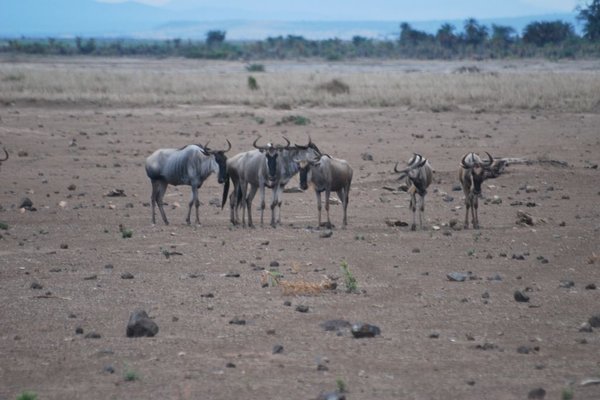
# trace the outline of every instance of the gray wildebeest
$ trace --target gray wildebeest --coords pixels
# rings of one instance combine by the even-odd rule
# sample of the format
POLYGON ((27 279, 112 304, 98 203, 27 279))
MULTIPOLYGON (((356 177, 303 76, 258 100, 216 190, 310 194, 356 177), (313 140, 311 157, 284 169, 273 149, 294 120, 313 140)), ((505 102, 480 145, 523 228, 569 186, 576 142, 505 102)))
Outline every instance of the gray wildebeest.
POLYGON ((427 189, 431 185, 433 174, 433 170, 428 160, 420 155, 415 153, 408 163, 407 168, 401 170, 397 170, 398 164, 397 162, 394 168, 394 172, 402 174, 398 179, 406 178, 406 182, 409 187, 407 191, 410 196, 410 206, 413 216, 413 220, 411 230, 416 230, 416 211, 419 210, 419 216, 420 228, 423 229, 422 218, 424 212, 427 189))
POLYGON ((479 229, 478 210, 478 199, 481 195, 481 186, 484 180, 494 176, 493 171, 491 170, 494 160, 492 156, 486 152, 488 160, 484 162, 478 154, 471 152, 464 155, 460 163, 459 174, 459 178, 465 197, 466 212, 465 217, 464 228, 468 229, 469 210, 471 210, 472 216, 472 224, 474 229, 479 229))
POLYGON ((226 164, 227 158, 224 154, 231 149, 231 143, 227 140, 228 148, 224 150, 212 150, 205 146, 197 145, 188 145, 179 149, 160 149, 156 151, 146 159, 145 167, 147 175, 151 180, 152 186, 151 202, 152 206, 152 222, 155 223, 155 206, 158 205, 164 224, 169 225, 163 207, 163 199, 168 185, 186 185, 191 186, 191 198, 186 219, 187 224, 191 223, 190 219, 192 206, 195 205, 196 213, 196 223, 200 224, 198 211, 200 203, 197 192, 207 178, 213 173, 217 174, 219 183, 225 183, 223 197, 226 199, 229 183, 226 179, 226 164))
POLYGON ((287 145, 274 145, 270 143, 264 146, 258 146, 258 137, 253 144, 255 149, 247 152, 241 153, 229 159, 227 164, 229 177, 235 186, 230 197, 231 217, 231 222, 235 225, 239 224, 238 211, 242 207, 242 225, 245 225, 245 213, 247 208, 248 216, 248 226, 253 227, 251 212, 251 205, 256 192, 260 190, 261 202, 260 206, 261 214, 261 227, 263 222, 265 204, 265 188, 272 188, 271 217, 271 226, 275 227, 277 223, 281 223, 281 194, 285 186, 298 171, 298 165, 294 160, 298 158, 304 159, 310 155, 318 154, 318 148, 309 138, 309 143, 305 146, 298 145, 290 146, 290 141, 284 137, 287 145))
POLYGON ((302 190, 307 190, 309 182, 313 184, 317 200, 318 218, 318 225, 321 226, 321 213, 322 209, 321 194, 325 191, 325 208, 327 215, 327 227, 332 228, 329 211, 330 199, 330 193, 335 190, 343 206, 343 227, 347 227, 347 208, 349 200, 349 193, 353 174, 353 170, 345 160, 333 158, 326 154, 309 160, 298 160, 300 171, 300 186, 302 190))

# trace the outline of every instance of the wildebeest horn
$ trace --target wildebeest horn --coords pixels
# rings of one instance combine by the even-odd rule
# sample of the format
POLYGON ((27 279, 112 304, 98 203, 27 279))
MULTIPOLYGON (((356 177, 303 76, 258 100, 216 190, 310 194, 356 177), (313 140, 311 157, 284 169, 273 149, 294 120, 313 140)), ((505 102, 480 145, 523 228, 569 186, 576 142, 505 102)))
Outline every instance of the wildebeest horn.
POLYGON ((494 161, 493 157, 486 151, 485 153, 487 154, 488 158, 488 163, 487 161, 486 166, 488 166, 488 167, 492 165, 494 161))
POLYGON ((227 139, 226 138, 227 145, 228 143, 228 148, 225 150, 223 150, 223 153, 225 153, 229 151, 232 147, 232 146, 229 140, 227 139))
POLYGON ((262 137, 260 136, 258 136, 253 143, 253 147, 255 147, 255 148, 260 150, 264 150, 266 148, 263 146, 258 146, 257 144, 258 140, 262 137))
POLYGON ((5 148, 3 148, 4 153, 5 151, 6 158, 4 159, 0 159, 0 162, 5 161, 9 158, 9 155, 5 148))
POLYGON ((287 143, 285 146, 279 146, 282 148, 289 148, 291 143, 290 142, 284 135, 283 138, 287 143))
POLYGON ((398 173, 402 173, 404 171, 401 171, 397 170, 398 163, 397 161, 394 167, 394 172, 398 173))
POLYGON ((462 167, 466 169, 472 168, 468 166, 467 166, 465 162, 465 161, 467 157, 470 153, 466 153, 462 159, 460 165, 461 163, 461 167, 462 167))

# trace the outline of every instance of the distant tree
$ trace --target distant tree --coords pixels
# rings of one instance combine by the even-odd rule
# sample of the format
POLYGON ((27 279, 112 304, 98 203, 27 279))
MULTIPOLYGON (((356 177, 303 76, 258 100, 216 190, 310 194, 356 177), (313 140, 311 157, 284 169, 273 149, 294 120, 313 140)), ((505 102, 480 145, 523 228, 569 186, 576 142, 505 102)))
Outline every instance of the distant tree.
POLYGON ((584 37, 590 40, 600 40, 600 0, 593 0, 584 6, 579 6, 575 9, 578 11, 577 19, 584 22, 584 37))
POLYGON ((89 54, 93 53, 96 49, 96 44, 95 39, 91 38, 84 42, 82 38, 80 37, 76 37, 76 46, 79 53, 84 54, 89 54))
POLYGON ((356 35, 352 37, 352 42, 355 47, 359 47, 364 44, 368 42, 368 39, 365 37, 356 35))
POLYGON ((478 23, 476 19, 470 18, 464 21, 464 40, 466 44, 476 46, 480 45, 484 43, 488 36, 488 28, 485 26, 478 23))
POLYGON ((206 37, 206 44, 210 47, 214 46, 214 45, 223 43, 225 40, 226 35, 226 31, 215 30, 211 30, 207 32, 206 37))
POLYGON ((504 26, 500 25, 492 24, 492 28, 491 41, 494 45, 504 47, 514 42, 516 33, 515 29, 509 26, 504 26))
POLYGON ((455 28, 452 24, 444 23, 438 30, 436 34, 436 38, 440 45, 447 48, 452 48, 456 45, 458 41, 458 37, 454 32, 455 28))
POLYGON ((573 26, 569 23, 558 20, 554 21, 539 21, 530 23, 524 28, 523 39, 524 42, 534 44, 538 46, 543 46, 549 43, 556 44, 564 41, 575 36, 573 26))
POLYGON ((420 42, 432 41, 433 36, 425 32, 416 30, 411 27, 408 23, 404 22, 400 25, 401 32, 400 33, 400 42, 404 44, 409 44, 414 45, 420 42))

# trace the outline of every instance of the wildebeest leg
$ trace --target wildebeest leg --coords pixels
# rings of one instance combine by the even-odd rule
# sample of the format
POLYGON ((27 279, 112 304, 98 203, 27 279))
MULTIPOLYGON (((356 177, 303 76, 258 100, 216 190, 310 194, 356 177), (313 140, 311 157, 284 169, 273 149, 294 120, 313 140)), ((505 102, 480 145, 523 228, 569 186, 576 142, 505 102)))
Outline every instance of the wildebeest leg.
MULTIPOLYGON (((251 212, 252 202, 259 187, 251 185, 250 190, 246 198, 246 205, 248 216, 248 227, 252 227, 254 226, 252 220, 251 212)), ((264 198, 263 201, 264 203, 264 198)))
POLYGON ((315 191, 316 196, 317 200, 318 218, 318 227, 322 226, 321 225, 321 213, 322 209, 321 198, 321 192, 317 191, 315 191))
POLYGON ((159 187, 159 182, 155 180, 151 180, 152 188, 151 198, 152 216, 152 223, 155 224, 155 211, 157 200, 156 198, 158 193, 159 187))
POLYGON ((416 193, 414 192, 411 193, 410 202, 410 208, 412 212, 413 220, 413 222, 411 226, 411 230, 414 231, 416 230, 416 193))
POLYGON ((425 197, 420 195, 419 196, 420 205, 419 209, 419 213, 420 229, 423 229, 423 224, 422 220, 424 212, 425 202, 425 197))
POLYGON ((465 207, 466 211, 465 212, 465 216, 464 229, 468 229, 468 224, 469 214, 471 203, 470 194, 467 193, 465 196, 465 207))
POLYGON ((201 184, 197 187, 196 192, 195 210, 196 218, 196 224, 200 224, 199 215, 199 210, 200 202, 198 194, 198 190, 201 188, 201 184))
POLYGON ((280 207, 281 203, 279 200, 279 198, 281 194, 281 186, 277 185, 277 186, 273 188, 273 196, 271 206, 271 225, 272 227, 276 227, 276 219, 275 214, 276 212, 278 207, 280 207))
POLYGON ((475 229, 479 229, 478 216, 478 201, 477 197, 474 196, 472 207, 472 220, 473 228, 475 229))
POLYGON ((327 228, 331 229, 332 226, 330 220, 329 208, 330 202, 330 191, 331 190, 327 189, 325 191, 325 206, 327 217, 327 228))
POLYGON ((186 219, 186 222, 189 226, 191 223, 191 210, 193 205, 196 205, 196 211, 200 203, 199 202, 197 193, 198 187, 192 184, 191 189, 191 199, 189 203, 188 204, 188 211, 186 219))
POLYGON ((260 222, 261 228, 263 225, 263 221, 265 206, 265 185, 260 185, 260 189, 259 187, 260 193, 260 209, 261 215, 260 222))
POLYGON ((155 201, 158 206, 160 212, 165 225, 168 225, 169 223, 166 216, 163 205, 163 199, 168 185, 166 182, 162 181, 157 181, 157 185, 158 187, 157 189, 155 201))
POLYGON ((281 207, 282 203, 281 196, 284 189, 284 187, 282 186, 280 186, 277 198, 278 198, 277 208, 278 208, 277 218, 276 222, 277 224, 281 224, 281 207))
POLYGON ((346 188, 343 188, 339 190, 338 189, 337 194, 339 198, 342 202, 343 210, 343 221, 342 226, 345 228, 347 224, 347 220, 346 213, 347 207, 348 197, 346 193, 346 188))
POLYGON ((247 182, 243 181, 245 182, 240 181, 239 184, 239 191, 240 189, 238 200, 240 200, 240 204, 237 205, 238 211, 241 206, 242 212, 242 226, 245 227, 246 225, 246 219, 247 197, 247 182))

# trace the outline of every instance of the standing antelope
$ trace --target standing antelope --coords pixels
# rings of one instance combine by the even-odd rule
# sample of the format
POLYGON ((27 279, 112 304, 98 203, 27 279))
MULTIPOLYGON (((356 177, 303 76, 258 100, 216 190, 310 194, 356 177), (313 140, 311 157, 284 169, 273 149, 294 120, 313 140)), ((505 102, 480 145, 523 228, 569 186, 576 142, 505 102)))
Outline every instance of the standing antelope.
POLYGON ((411 230, 416 230, 416 210, 419 209, 419 216, 420 228, 423 229, 422 216, 424 214, 425 200, 427 189, 430 185, 432 181, 433 170, 428 160, 420 155, 415 153, 411 159, 409 160, 407 168, 400 170, 397 169, 398 164, 397 162, 394 168, 394 172, 402 174, 398 179, 406 178, 407 185, 409 185, 408 193, 410 194, 410 209, 412 210, 413 220, 411 230))
POLYGON ((179 149, 159 149, 147 158, 145 167, 147 175, 151 180, 152 186, 151 202, 152 206, 152 222, 155 223, 155 208, 157 204, 164 223, 169 225, 163 207, 163 199, 168 185, 191 185, 191 198, 186 219, 187 224, 191 223, 190 219, 192 206, 195 205, 196 217, 196 223, 200 224, 198 211, 200 203, 197 191, 212 172, 217 174, 219 183, 225 183, 223 197, 226 199, 229 183, 226 179, 226 164, 227 158, 224 154, 231 149, 231 143, 227 140, 228 148, 224 150, 212 150, 205 146, 189 145, 179 149))
POLYGON ((318 225, 321 226, 321 194, 325 191, 325 207, 327 215, 327 227, 331 229, 331 224, 329 212, 330 198, 331 191, 335 191, 342 203, 343 207, 343 227, 347 227, 347 208, 349 200, 349 192, 352 180, 353 170, 345 160, 333 158, 326 154, 310 160, 299 160, 300 174, 300 188, 305 191, 308 187, 308 181, 313 184, 317 199, 318 219, 318 225))
POLYGON ((239 224, 238 209, 242 207, 242 224, 245 224, 245 210, 248 209, 248 226, 252 227, 251 204, 257 190, 260 190, 261 198, 261 224, 262 226, 265 204, 265 187, 271 188, 273 192, 271 207, 271 226, 275 227, 277 223, 281 223, 281 193, 288 182, 298 171, 298 166, 294 159, 302 159, 319 154, 317 146, 309 139, 309 143, 305 146, 298 145, 290 146, 289 140, 284 137, 287 143, 285 146, 268 144, 264 146, 257 146, 259 138, 254 141, 253 146, 257 149, 235 155, 227 161, 228 176, 234 184, 234 188, 230 198, 231 216, 231 222, 235 225, 239 224), (250 192, 247 191, 247 185, 250 185, 250 192))
POLYGON ((491 169, 494 159, 487 151, 488 161, 483 161, 478 154, 471 152, 464 155, 461 161, 459 171, 459 178, 465 197, 466 210, 464 228, 468 230, 469 209, 471 209, 472 217, 472 224, 474 229, 479 229, 478 210, 478 197, 481 196, 481 185, 485 179, 493 176, 491 169))

